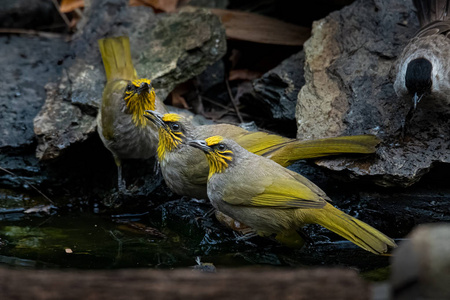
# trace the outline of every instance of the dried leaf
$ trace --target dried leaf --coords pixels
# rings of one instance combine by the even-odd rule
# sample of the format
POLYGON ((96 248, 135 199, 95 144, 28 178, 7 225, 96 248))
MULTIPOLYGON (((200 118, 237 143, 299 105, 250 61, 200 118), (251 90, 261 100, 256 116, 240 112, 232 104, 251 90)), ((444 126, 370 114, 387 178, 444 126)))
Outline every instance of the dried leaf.
POLYGON ((149 6, 155 9, 155 10, 167 12, 172 12, 176 10, 178 4, 178 0, 130 0, 129 3, 130 6, 141 6, 141 5, 145 6, 149 6))
POLYGON ((118 228, 122 230, 128 231, 141 234, 149 235, 164 238, 167 236, 155 228, 147 226, 141 223, 137 222, 122 221, 119 223, 123 223, 123 225, 119 225, 118 228))
POLYGON ((246 69, 238 69, 236 70, 231 70, 229 74, 229 79, 230 81, 237 80, 252 80, 258 78, 259 78, 264 74, 261 72, 259 72, 246 69))
POLYGON ((211 9, 211 12, 219 16, 226 29, 226 34, 228 38, 233 39, 242 40, 260 43, 297 46, 301 46, 310 36, 311 32, 310 28, 303 27, 288 23, 272 18, 252 13, 221 9, 211 9))
POLYGON ((62 0, 61 3, 60 7, 60 11, 63 13, 68 13, 73 11, 76 9, 85 7, 84 6, 84 0, 62 0))
POLYGON ((176 107, 184 108, 185 109, 189 109, 189 106, 186 101, 185 98, 175 91, 174 90, 171 94, 172 100, 172 105, 176 107))

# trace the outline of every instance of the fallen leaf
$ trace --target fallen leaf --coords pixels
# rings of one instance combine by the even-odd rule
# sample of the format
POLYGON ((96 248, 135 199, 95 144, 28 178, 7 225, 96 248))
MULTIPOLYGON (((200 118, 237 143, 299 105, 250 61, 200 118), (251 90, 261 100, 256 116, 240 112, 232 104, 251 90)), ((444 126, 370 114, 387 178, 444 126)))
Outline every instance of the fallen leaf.
POLYGON ((147 226, 141 223, 136 222, 122 221, 117 222, 123 224, 118 226, 119 229, 134 232, 136 233, 150 235, 159 237, 164 238, 167 236, 155 228, 147 226))
POLYGON ((141 6, 141 5, 145 6, 149 6, 155 9, 156 10, 167 12, 172 12, 176 10, 178 4, 178 0, 130 0, 129 3, 130 6, 141 6))
POLYGON ((262 72, 254 71, 246 69, 238 69, 234 70, 231 70, 229 73, 229 81, 238 80, 252 80, 258 78, 260 78, 263 74, 262 72))
POLYGON ((84 6, 84 0, 62 0, 60 6, 60 11, 63 13, 68 13, 73 11, 76 9, 85 7, 84 6))
POLYGON ((301 46, 310 37, 312 29, 284 22, 280 20, 257 14, 245 12, 222 9, 211 9, 211 12, 220 17, 222 22, 225 27, 227 37, 231 39, 243 40, 260 43, 275 44, 280 45, 301 46))

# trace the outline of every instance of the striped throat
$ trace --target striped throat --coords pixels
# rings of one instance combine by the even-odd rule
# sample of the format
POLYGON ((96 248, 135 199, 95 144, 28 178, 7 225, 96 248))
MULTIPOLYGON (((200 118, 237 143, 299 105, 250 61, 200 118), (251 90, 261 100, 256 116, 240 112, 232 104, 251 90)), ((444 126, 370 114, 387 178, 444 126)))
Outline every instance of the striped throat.
POLYGON ((211 148, 211 151, 205 152, 208 161, 209 167, 209 174, 208 179, 216 173, 220 173, 227 169, 230 163, 233 159, 233 151, 229 149, 229 148, 223 141, 223 137, 219 136, 213 136, 206 139, 205 140, 207 146, 211 148))
POLYGON ((132 116, 133 123, 138 127, 146 127, 148 120, 144 116, 145 110, 155 110, 155 97, 156 99, 154 88, 153 88, 149 79, 142 78, 140 79, 134 80, 128 84, 124 93, 124 98, 127 108, 131 112, 132 116))
POLYGON ((166 126, 159 126, 159 140, 157 152, 158 158, 160 162, 164 160, 166 154, 173 151, 182 145, 185 139, 185 132, 183 127, 181 123, 181 117, 177 114, 165 114, 162 118, 162 120, 166 126))

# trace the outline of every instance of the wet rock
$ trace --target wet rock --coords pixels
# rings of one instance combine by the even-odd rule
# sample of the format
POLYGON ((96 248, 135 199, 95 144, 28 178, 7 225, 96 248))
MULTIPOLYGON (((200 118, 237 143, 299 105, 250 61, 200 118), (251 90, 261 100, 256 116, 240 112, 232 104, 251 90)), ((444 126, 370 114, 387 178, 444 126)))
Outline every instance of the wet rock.
POLYGON ((390 280, 392 287, 392 299, 450 299, 450 256, 448 255, 450 251, 450 225, 443 223, 437 223, 435 224, 424 224, 419 226, 413 230, 394 252, 392 259, 392 272, 390 280))
POLYGON ((61 82, 59 86, 53 82, 46 85, 47 93, 47 99, 39 114, 34 121, 36 134, 39 139, 39 143, 36 150, 36 157, 43 160, 53 159, 57 157, 62 150, 77 142, 81 142, 87 139, 89 135, 94 133, 96 129, 95 117, 84 113, 80 108, 63 99, 59 91, 65 83, 61 82))
POLYGON ((39 111, 44 102, 46 95, 44 85, 49 81, 56 80, 61 75, 62 69, 60 62, 68 52, 68 46, 63 38, 44 38, 10 35, 12 36, 0 36, 0 64, 2 67, 2 79, 0 82, 0 118, 2 121, 0 124, 0 148, 7 147, 19 147, 29 145, 34 142, 33 119, 39 111))
POLYGON ((448 135, 450 124, 448 116, 433 108, 421 107, 407 127, 405 135, 401 136, 401 129, 411 104, 403 99, 398 99, 393 88, 393 73, 396 59, 409 39, 415 33, 419 25, 412 2, 404 0, 390 1, 380 1, 360 0, 314 23, 311 38, 304 44, 305 56, 305 75, 306 83, 299 94, 296 115, 298 126, 297 136, 301 139, 367 133, 375 133, 384 140, 375 157, 356 162, 352 159, 321 160, 320 165, 333 170, 347 170, 355 176, 369 176, 378 184, 385 186, 397 185, 406 187, 415 183, 438 162, 450 162, 448 135))
POLYGON ((156 17, 151 8, 143 6, 135 7, 128 6, 128 1, 122 0, 87 1, 85 17, 70 45, 74 58, 66 60, 64 76, 53 91, 51 86, 47 95, 46 104, 35 119, 34 126, 38 139, 37 156, 43 159, 57 158, 71 145, 82 142, 95 134, 95 118, 105 82, 104 71, 97 43, 98 39, 108 36, 129 35, 132 56, 138 75, 152 79, 158 96, 162 99, 178 84, 200 73, 209 65, 220 59, 225 53, 226 47, 225 32, 218 18, 207 10, 190 7, 182 9, 178 13, 156 17), (57 114, 61 117, 54 118, 57 114))
POLYGON ((297 101, 297 96, 301 88, 305 83, 303 74, 304 56, 304 52, 302 51, 285 60, 278 66, 266 73, 259 79, 253 81, 254 92, 252 94, 242 98, 241 102, 246 103, 252 107, 256 106, 260 109, 265 110, 267 115, 275 120, 295 120, 295 109, 297 101), (261 109, 261 102, 263 106, 261 109))
POLYGON ((52 1, 42 0, 29 1, 27 0, 3 0, 0 9, 0 28, 27 28, 40 30, 41 29, 47 30, 51 27, 54 27, 55 23, 61 23, 62 26, 65 26, 52 1))

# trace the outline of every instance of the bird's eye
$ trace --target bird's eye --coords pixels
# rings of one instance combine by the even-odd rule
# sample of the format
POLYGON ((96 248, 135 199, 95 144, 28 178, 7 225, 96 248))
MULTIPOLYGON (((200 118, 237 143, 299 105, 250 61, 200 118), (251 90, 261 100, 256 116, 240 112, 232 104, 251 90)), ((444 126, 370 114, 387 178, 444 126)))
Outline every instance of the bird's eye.
POLYGON ((174 123, 171 125, 172 129, 173 130, 179 130, 180 129, 180 125, 176 123, 174 123))
POLYGON ((222 151, 226 150, 226 146, 223 144, 219 144, 218 143, 217 148, 219 151, 222 151))

